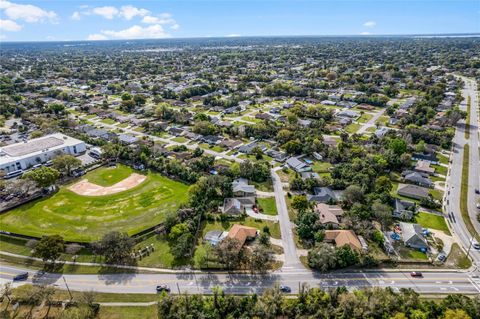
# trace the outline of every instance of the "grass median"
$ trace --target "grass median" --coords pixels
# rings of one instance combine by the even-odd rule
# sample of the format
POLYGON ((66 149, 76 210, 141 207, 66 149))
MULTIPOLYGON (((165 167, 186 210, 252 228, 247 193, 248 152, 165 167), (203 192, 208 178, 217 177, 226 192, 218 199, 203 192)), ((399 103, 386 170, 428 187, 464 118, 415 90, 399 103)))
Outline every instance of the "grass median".
POLYGON ((476 232, 469 215, 468 208, 468 191, 469 169, 469 153, 470 151, 468 143, 464 147, 462 170, 461 190, 460 195, 460 208, 462 217, 467 228, 471 236, 475 236, 478 242, 480 240, 480 236, 476 232))

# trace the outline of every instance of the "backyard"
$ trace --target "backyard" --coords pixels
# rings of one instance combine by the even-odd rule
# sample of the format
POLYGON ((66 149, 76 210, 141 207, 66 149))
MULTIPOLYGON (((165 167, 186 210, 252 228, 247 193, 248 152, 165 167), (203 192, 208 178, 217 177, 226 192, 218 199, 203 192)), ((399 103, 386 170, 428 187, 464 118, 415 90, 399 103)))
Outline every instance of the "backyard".
MULTIPOLYGON (((59 234, 67 240, 86 242, 97 240, 108 231, 122 231, 132 235, 163 221, 167 212, 176 211, 180 204, 187 200, 187 190, 188 186, 154 173, 149 172, 145 181, 135 187, 116 194, 101 196, 80 196, 67 189, 68 185, 60 187, 59 191, 52 195, 23 205, 0 216, 0 223, 4 231, 39 237, 46 235, 59 234)), ((100 168, 83 176, 91 182, 106 186, 112 185, 130 175, 133 170, 120 164, 115 168, 100 168)))

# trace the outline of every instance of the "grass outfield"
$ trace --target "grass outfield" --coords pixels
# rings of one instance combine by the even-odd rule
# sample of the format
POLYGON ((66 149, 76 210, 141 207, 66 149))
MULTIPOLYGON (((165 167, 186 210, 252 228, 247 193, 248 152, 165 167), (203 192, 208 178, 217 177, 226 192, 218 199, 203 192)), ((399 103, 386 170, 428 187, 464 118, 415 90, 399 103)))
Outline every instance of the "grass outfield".
POLYGON ((131 167, 123 165, 118 165, 115 167, 102 167, 88 173, 82 178, 88 179, 89 182, 102 186, 106 187, 111 186, 117 183, 131 175, 135 171, 131 167))
MULTIPOLYGON (((167 212, 175 211, 181 203, 187 200, 187 192, 188 186, 154 173, 148 173, 148 178, 141 184, 129 190, 115 194, 97 197, 82 196, 69 191, 66 186, 61 187, 59 191, 51 196, 25 204, 0 216, 1 230, 39 237, 43 235, 59 234, 69 241, 80 241, 87 242, 100 239, 106 233, 112 231, 122 231, 132 235, 163 221, 167 212)), ((129 169, 119 165, 116 169, 111 169, 109 174, 104 173, 110 169, 101 169, 89 173, 86 177, 112 183, 129 169)))

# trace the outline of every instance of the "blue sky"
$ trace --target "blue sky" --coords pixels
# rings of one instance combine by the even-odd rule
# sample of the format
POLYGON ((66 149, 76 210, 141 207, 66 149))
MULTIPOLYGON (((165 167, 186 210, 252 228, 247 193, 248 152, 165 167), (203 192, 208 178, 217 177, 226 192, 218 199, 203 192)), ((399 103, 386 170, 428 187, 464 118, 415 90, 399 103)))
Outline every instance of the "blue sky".
POLYGON ((480 1, 448 0, 435 1, 431 0, 389 0, 365 1, 361 0, 349 1, 338 0, 332 1, 312 0, 308 1, 296 0, 223 0, 209 1, 199 0, 101 1, 87 0, 83 1, 61 0, 0 0, 0 40, 7 41, 95 40, 143 38, 237 36, 274 35, 360 35, 458 33, 480 33, 480 1))

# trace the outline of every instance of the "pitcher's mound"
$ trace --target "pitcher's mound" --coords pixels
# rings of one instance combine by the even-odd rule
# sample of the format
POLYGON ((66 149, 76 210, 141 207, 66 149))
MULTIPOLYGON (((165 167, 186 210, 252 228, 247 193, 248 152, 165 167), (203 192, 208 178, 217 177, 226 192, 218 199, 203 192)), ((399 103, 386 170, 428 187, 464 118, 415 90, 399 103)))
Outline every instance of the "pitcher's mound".
POLYGON ((111 186, 105 187, 95 184, 91 183, 86 179, 72 185, 68 189, 79 195, 88 196, 102 196, 109 195, 125 191, 134 187, 142 183, 147 177, 144 175, 133 173, 130 176, 115 184, 111 186))

